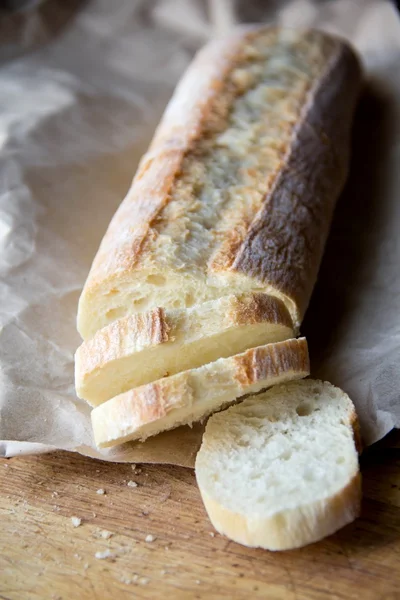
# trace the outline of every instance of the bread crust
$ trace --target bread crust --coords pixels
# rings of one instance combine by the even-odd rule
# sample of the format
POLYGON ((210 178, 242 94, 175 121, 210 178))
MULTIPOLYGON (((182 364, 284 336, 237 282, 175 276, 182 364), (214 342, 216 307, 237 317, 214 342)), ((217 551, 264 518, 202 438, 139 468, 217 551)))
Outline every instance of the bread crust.
POLYGON ((335 203, 346 178, 349 158, 349 137, 353 112, 361 81, 360 66, 353 52, 339 39, 314 31, 289 33, 285 30, 269 28, 238 29, 229 39, 211 43, 199 53, 181 81, 166 111, 147 154, 143 157, 129 193, 113 218, 94 261, 80 301, 78 327, 83 337, 88 337, 113 318, 154 306, 162 295, 147 277, 149 273, 173 275, 176 291, 161 304, 185 306, 193 299, 201 301, 244 290, 263 291, 277 295, 287 304, 296 325, 300 323, 308 303, 317 274, 335 203), (268 56, 285 45, 287 36, 292 36, 286 46, 294 49, 279 73, 269 95, 273 117, 270 138, 253 147, 260 152, 259 168, 238 169, 237 195, 215 204, 210 222, 201 212, 204 208, 195 188, 197 174, 218 149, 232 110, 252 87, 251 52, 257 52, 257 40, 262 38, 268 56), (283 101, 279 87, 285 85, 284 69, 293 73, 295 84, 283 101), (265 181, 256 180, 267 166, 265 181), (192 223, 201 219, 200 232, 192 223), (304 54, 300 68, 295 61, 304 54), (143 283, 151 285, 144 291, 143 283))
POLYGON ((249 547, 259 547, 273 551, 281 551, 299 548, 320 540, 336 532, 359 516, 361 503, 361 476, 358 471, 346 487, 333 496, 321 501, 317 501, 295 509, 289 509, 265 518, 259 517, 254 519, 252 523, 244 516, 234 512, 221 505, 208 495, 206 491, 200 487, 202 499, 211 521, 216 530, 236 542, 249 547))
POLYGON ((338 42, 326 64, 326 69, 310 90, 297 121, 290 144, 286 149, 279 168, 261 209, 247 231, 239 247, 226 252, 227 268, 259 282, 269 283, 294 304, 292 314, 297 315, 297 324, 301 321, 309 302, 317 277, 336 201, 347 178, 349 161, 349 138, 350 126, 359 84, 358 65, 353 54, 346 45, 338 42), (346 92, 350 92, 350 102, 346 92))
POLYGON ((309 372, 310 367, 309 362, 308 347, 305 338, 300 338, 278 343, 251 349, 239 355, 232 357, 232 360, 235 366, 233 376, 240 388, 244 390, 251 387, 255 382, 270 378, 278 378, 281 373, 293 370, 301 372, 309 372))
POLYGON ((131 390, 115 397, 94 409, 91 414, 95 440, 98 447, 106 447, 137 439, 142 439, 170 428, 200 420, 212 412, 248 393, 255 392, 279 382, 305 377, 309 374, 309 362, 307 342, 304 337, 252 348, 239 355, 219 360, 199 368, 186 371, 131 390), (180 409, 187 409, 184 420, 181 417, 180 409), (177 417, 175 421, 173 411, 177 411, 177 417))

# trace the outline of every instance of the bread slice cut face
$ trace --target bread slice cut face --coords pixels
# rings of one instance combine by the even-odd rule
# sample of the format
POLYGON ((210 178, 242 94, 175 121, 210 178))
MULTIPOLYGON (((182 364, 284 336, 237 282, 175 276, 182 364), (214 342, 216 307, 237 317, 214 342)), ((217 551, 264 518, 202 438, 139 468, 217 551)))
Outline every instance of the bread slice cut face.
POLYGON ((287 309, 280 299, 261 293, 251 293, 227 296, 186 309, 165 310, 157 308, 141 314, 134 314, 116 321, 98 331, 92 339, 84 343, 78 348, 75 358, 75 378, 77 394, 94 406, 130 389, 213 361, 240 353, 247 349, 293 337, 292 321, 287 309))
POLYGON ((307 343, 304 338, 283 341, 253 348, 231 357, 219 359, 196 369, 191 369, 131 390, 117 396, 93 409, 91 415, 95 442, 99 448, 114 446, 131 440, 143 440, 162 431, 198 421, 247 394, 257 392, 268 387, 285 381, 306 377, 309 373, 309 361, 307 343))
POLYGON ((207 424, 201 448, 196 458, 196 477, 207 512, 214 527, 222 534, 246 546, 278 550, 297 548, 321 539, 354 520, 359 513, 361 490, 357 448, 358 432, 357 418, 353 404, 345 393, 329 383, 307 379, 277 386, 211 417, 207 424))

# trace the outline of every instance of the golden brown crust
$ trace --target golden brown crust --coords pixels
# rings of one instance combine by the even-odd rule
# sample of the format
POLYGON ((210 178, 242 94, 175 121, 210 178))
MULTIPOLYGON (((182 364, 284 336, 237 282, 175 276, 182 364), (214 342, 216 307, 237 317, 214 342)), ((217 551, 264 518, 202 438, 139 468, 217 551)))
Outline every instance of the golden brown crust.
MULTIPOLYGON (((170 328, 167 322, 164 309, 161 307, 157 307, 150 311, 150 323, 148 328, 149 334, 150 343, 153 345, 167 342, 169 338, 168 333, 170 328)), ((142 329, 146 332, 146 326, 142 329)))
POLYGON ((279 323, 289 328, 293 327, 292 321, 290 315, 283 302, 277 298, 268 295, 263 293, 250 293, 237 295, 236 298, 232 297, 231 307, 227 313, 227 319, 238 326, 255 324, 264 322, 279 323))
POLYGON ((233 376, 240 386, 243 388, 251 386, 254 382, 271 377, 278 377, 282 370, 294 369, 295 371, 310 372, 308 349, 305 338, 290 340, 290 344, 282 343, 271 344, 266 353, 265 346, 251 349, 242 354, 231 358, 235 363, 235 371, 233 376))
MULTIPOLYGON (((196 140, 203 134, 205 122, 210 126, 216 120, 212 114, 215 101, 222 93, 226 73, 232 69, 240 54, 243 43, 243 35, 235 35, 228 39, 216 41, 206 47, 198 54, 180 83, 175 94, 178 102, 169 104, 147 152, 142 159, 128 195, 112 220, 92 267, 91 276, 94 285, 97 278, 112 276, 117 269, 132 270, 140 255, 147 236, 152 236, 151 225, 153 221, 170 200, 172 187, 180 172, 184 156, 193 146, 196 140), (120 243, 124 231, 129 236, 128 247, 120 243), (179 95, 179 91, 186 88, 187 92, 179 95), (117 251, 111 251, 115 245, 117 251)), ((252 32, 247 32, 244 37, 250 36, 252 32)))
POLYGON ((78 348, 76 358, 79 362, 79 376, 83 377, 85 373, 98 369, 108 361, 116 359, 121 353, 121 348, 125 348, 127 341, 134 340, 138 346, 142 345, 153 346, 167 342, 170 338, 169 334, 170 328, 163 308, 157 307, 147 312, 134 315, 113 322, 108 326, 97 332, 93 338, 85 342, 78 348))
POLYGON ((359 86, 360 68, 357 60, 349 48, 338 41, 323 74, 310 91, 296 125, 292 139, 257 217, 251 224, 241 245, 229 254, 227 262, 231 261, 231 269, 259 281, 267 282, 295 301, 299 308, 300 315, 304 315, 315 283, 336 200, 346 180, 349 158, 349 148, 348 137, 355 99, 359 86))

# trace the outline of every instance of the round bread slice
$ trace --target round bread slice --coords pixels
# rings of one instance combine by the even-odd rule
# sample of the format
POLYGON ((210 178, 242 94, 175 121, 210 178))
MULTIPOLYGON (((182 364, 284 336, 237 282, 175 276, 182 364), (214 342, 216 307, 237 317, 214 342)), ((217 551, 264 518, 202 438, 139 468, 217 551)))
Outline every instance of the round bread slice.
POLYGON ((164 310, 160 308, 122 318, 99 330, 92 339, 84 343, 78 348, 75 358, 75 378, 77 395, 95 406, 133 388, 179 372, 194 368, 221 358, 231 356, 253 347, 283 340, 293 337, 292 321, 287 309, 280 299, 261 293, 231 295, 186 309, 164 310))
POLYGON ((95 442, 99 448, 109 447, 131 440, 143 440, 162 431, 201 420, 206 416, 246 394, 256 392, 281 382, 304 377, 309 374, 309 363, 307 343, 304 337, 261 346, 231 357, 223 358, 196 369, 192 369, 131 390, 121 394, 93 409, 91 415, 95 442))
POLYGON ((218 532, 241 544, 273 550, 293 549, 322 539, 355 519, 359 513, 361 490, 357 445, 359 439, 357 419, 353 404, 345 393, 329 383, 307 379, 277 386, 211 417, 207 424, 201 447, 196 459, 196 475, 202 498, 211 521, 218 532))

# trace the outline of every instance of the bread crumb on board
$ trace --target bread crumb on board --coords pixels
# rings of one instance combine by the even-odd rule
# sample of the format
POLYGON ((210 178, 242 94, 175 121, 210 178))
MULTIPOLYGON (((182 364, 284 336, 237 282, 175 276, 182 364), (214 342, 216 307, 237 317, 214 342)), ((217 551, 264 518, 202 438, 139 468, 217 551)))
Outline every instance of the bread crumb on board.
POLYGON ((131 577, 127 576, 123 576, 118 580, 122 583, 129 585, 133 583, 138 583, 141 585, 146 585, 149 583, 150 579, 146 577, 140 576, 134 573, 131 577))
POLYGON ((138 487, 138 484, 134 481, 130 480, 129 482, 128 480, 127 486, 130 487, 134 488, 138 487))
POLYGON ((78 517, 74 516, 71 517, 71 522, 74 528, 79 527, 82 523, 82 519, 78 517))
POLYGON ((104 529, 104 530, 99 528, 92 532, 93 537, 98 538, 106 539, 107 540, 111 538, 114 534, 113 532, 109 531, 104 529))
POLYGON ((148 534, 145 539, 145 543, 146 542, 150 543, 156 540, 156 537, 151 534, 148 534))
POLYGON ((106 493, 106 491, 102 488, 98 489, 96 492, 96 494, 101 495, 107 494, 106 493))
POLYGON ((95 558, 98 559, 103 559, 114 558, 115 556, 115 554, 108 549, 107 549, 103 551, 99 551, 95 553, 95 558))
POLYGON ((103 539, 108 539, 112 537, 113 535, 113 533, 107 530, 101 530, 100 534, 103 539))

